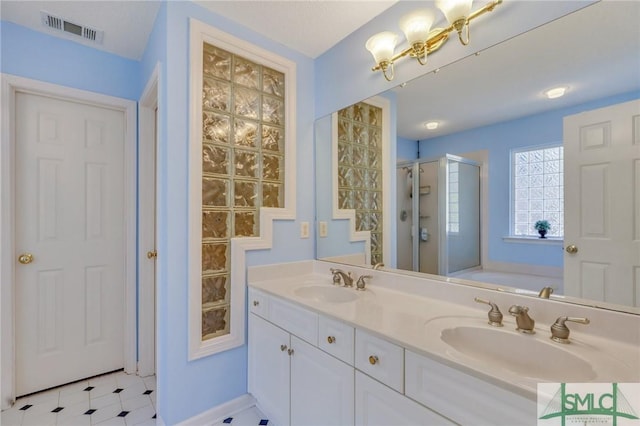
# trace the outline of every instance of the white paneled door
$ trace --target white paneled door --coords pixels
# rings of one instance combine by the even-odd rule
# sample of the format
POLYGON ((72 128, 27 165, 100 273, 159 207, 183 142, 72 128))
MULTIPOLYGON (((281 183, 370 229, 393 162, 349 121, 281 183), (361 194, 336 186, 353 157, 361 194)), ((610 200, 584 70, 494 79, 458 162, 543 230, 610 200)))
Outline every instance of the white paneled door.
POLYGON ((636 100, 567 117, 564 121, 565 193, 565 272, 564 283, 567 295, 627 305, 640 306, 640 101, 636 100))
POLYGON ((16 342, 16 388, 18 396, 121 368, 124 364, 123 336, 124 298, 124 173, 123 169, 125 121, 123 112, 94 106, 24 93, 16 93, 15 234, 16 264, 15 334, 16 342))

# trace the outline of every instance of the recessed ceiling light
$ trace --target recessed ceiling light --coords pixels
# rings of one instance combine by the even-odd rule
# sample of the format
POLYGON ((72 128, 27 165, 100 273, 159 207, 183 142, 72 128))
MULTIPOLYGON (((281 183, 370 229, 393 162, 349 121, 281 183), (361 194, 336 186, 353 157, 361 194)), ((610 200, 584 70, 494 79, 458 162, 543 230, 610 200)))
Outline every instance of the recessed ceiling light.
POLYGON ((553 88, 546 91, 545 93, 548 98, 549 99, 553 99, 561 97, 564 95, 567 89, 566 87, 556 87, 558 88, 553 88))
POLYGON ((430 121, 432 122, 427 122, 423 125, 428 129, 431 130, 435 130, 438 126, 439 125, 438 122, 434 121, 430 121))

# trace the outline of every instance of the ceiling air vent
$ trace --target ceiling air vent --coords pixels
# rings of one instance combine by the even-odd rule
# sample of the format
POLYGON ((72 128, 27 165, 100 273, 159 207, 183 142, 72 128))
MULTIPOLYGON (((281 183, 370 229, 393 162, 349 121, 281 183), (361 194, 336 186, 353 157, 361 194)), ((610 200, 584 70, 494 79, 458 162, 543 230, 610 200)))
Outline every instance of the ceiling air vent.
POLYGON ((104 32, 96 29, 74 23, 44 11, 41 11, 41 21, 44 26, 59 31, 71 34, 96 43, 101 44, 103 39, 104 32))

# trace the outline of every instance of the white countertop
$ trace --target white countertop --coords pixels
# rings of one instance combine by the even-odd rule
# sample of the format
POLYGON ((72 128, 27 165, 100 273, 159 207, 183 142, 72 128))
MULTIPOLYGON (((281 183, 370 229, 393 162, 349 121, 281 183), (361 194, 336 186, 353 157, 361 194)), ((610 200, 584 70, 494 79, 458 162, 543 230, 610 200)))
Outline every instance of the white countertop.
MULTIPOLYGON (((504 316, 504 327, 497 329, 487 324, 488 305, 467 306, 438 298, 427 297, 389 288, 389 280, 402 280, 399 276, 378 271, 365 291, 356 291, 354 287, 339 289, 357 294, 357 299, 351 302, 326 302, 298 296, 294 290, 307 286, 322 286, 333 287, 331 275, 306 268, 299 263, 291 268, 283 265, 275 269, 271 266, 250 268, 249 286, 294 303, 323 315, 336 319, 384 338, 405 348, 433 359, 531 399, 536 400, 537 381, 556 382, 640 382, 640 349, 637 345, 590 334, 585 326, 567 324, 571 330, 571 344, 554 343, 550 339, 549 323, 536 323, 534 335, 526 335, 516 331, 515 319, 507 313, 508 306, 501 306, 504 316), (542 344, 554 354, 563 355, 560 351, 568 352, 585 362, 567 363, 572 366, 565 371, 551 364, 547 371, 531 371, 531 377, 516 368, 517 372, 507 364, 502 365, 466 355, 454 349, 440 338, 441 330, 458 326, 487 327, 498 333, 515 334, 514 342, 521 338, 522 347, 504 351, 507 360, 510 352, 516 353, 526 348, 527 342, 542 344), (581 366, 590 366, 593 371, 586 372, 581 366)), ((630 334, 634 336, 638 322, 632 322, 630 334)), ((513 295, 513 303, 520 303, 518 296, 513 295)), ((481 290, 469 290, 477 294, 481 290)), ((514 336, 505 336, 509 340, 514 336)))

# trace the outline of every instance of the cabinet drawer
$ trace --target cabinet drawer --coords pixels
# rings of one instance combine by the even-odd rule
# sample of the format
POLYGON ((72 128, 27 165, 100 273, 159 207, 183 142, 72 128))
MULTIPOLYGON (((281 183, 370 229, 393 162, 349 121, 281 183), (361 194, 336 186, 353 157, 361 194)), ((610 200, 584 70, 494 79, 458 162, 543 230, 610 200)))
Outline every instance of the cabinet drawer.
POLYGON ((530 400, 426 357, 406 350, 406 395, 460 424, 512 424, 535 423, 537 406, 535 400, 530 400), (461 401, 475 401, 471 403, 461 404, 461 401))
POLYGON ((319 318, 318 347, 328 353, 348 364, 353 366, 354 354, 354 328, 343 323, 321 316, 319 318))
POLYGON ((268 320, 268 313, 269 297, 264 293, 260 291, 253 288, 249 287, 248 292, 248 301, 250 312, 251 312, 264 318, 268 320))
POLYGON ((375 378, 388 386, 401 393, 404 393, 404 349, 401 347, 386 341, 360 330, 356 330, 355 359, 355 365, 357 369, 375 378))
POLYGON ((280 327, 310 343, 317 347, 318 325, 318 315, 298 306, 274 297, 269 300, 269 320, 280 327))

